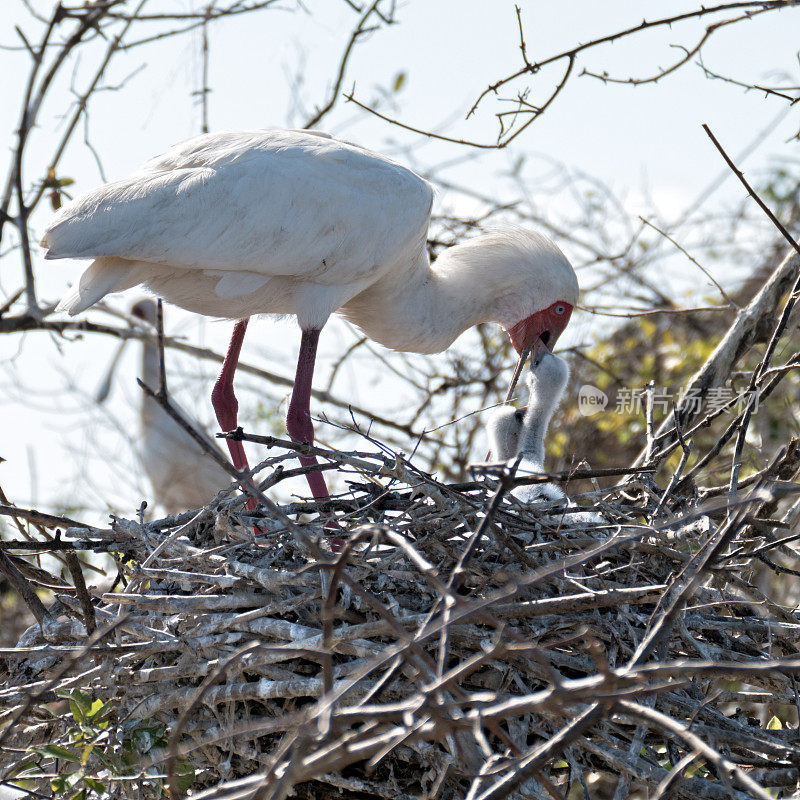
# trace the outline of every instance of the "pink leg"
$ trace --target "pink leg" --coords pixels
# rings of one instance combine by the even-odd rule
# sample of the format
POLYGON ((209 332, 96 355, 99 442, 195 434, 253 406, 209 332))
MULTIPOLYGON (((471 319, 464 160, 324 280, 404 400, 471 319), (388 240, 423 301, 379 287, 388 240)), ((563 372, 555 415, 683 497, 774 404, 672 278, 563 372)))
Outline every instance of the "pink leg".
MULTIPOLYGON (((249 320, 243 319, 236 322, 220 374, 212 392, 212 403, 220 428, 224 431, 231 431, 236 429, 238 425, 238 402, 233 389, 233 381, 240 354, 242 344, 249 320)), ((249 468, 247 459, 242 442, 226 440, 234 466, 241 471, 249 468)), ((255 499, 250 499, 247 506, 251 511, 256 505, 255 499)))
MULTIPOLYGON (((314 444, 314 430, 310 415, 310 404, 312 384, 316 353, 320 329, 303 330, 294 386, 287 416, 287 429, 293 441, 309 444, 314 444)), ((320 472, 307 473, 307 480, 313 496, 318 501, 330 499, 325 480, 320 472)), ((298 456, 302 466, 314 465, 318 463, 315 456, 298 456)))

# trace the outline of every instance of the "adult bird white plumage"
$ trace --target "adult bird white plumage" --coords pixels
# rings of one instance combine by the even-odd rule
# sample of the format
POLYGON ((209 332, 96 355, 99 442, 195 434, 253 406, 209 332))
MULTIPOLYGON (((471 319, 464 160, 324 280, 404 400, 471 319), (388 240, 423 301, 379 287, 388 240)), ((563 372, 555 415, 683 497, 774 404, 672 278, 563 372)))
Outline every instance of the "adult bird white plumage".
MULTIPOLYGON (((465 330, 481 322, 497 322, 506 329, 517 352, 551 349, 567 323, 579 292, 575 272, 555 244, 544 236, 519 229, 483 235, 448 249, 431 265, 425 248, 434 190, 425 180, 390 159, 320 132, 270 130, 213 134, 196 137, 151 160, 132 176, 101 186, 61 208, 43 236, 46 258, 94 259, 59 307, 74 316, 109 293, 142 284, 171 303, 201 314, 238 319, 223 368, 211 399, 223 430, 235 429, 237 404, 231 385, 249 315, 259 314, 296 315, 302 332, 295 383, 286 421, 293 440, 311 443, 310 393, 319 332, 334 311, 358 326, 368 337, 390 348, 423 353, 443 351, 465 330)), ((308 474, 313 496, 327 499, 327 489, 320 473, 308 474)), ((240 469, 247 466, 241 443, 229 442, 234 463, 240 469)), ((313 465, 315 458, 302 457, 300 462, 313 465)))

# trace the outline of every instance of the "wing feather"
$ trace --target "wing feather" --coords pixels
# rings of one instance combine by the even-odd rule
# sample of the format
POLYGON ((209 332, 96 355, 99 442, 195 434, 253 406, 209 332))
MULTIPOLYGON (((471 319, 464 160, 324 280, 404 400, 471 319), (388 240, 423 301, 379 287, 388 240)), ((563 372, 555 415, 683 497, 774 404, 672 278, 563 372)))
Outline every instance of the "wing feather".
POLYGON ((408 247, 417 246, 428 225, 433 194, 429 184, 408 169, 360 147, 319 134, 291 131, 258 131, 199 136, 146 163, 139 173, 100 187, 63 208, 47 230, 43 242, 48 249, 46 258, 94 258, 110 256, 189 269, 208 269, 222 272, 243 270, 269 276, 291 276, 324 284, 338 284, 360 279, 379 266, 394 263, 408 247))

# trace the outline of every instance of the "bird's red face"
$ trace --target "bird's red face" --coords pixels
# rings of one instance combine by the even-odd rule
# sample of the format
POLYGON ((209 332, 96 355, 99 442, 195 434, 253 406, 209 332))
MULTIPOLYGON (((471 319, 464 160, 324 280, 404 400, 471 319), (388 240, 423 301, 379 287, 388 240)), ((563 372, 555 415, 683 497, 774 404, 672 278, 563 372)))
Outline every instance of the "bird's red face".
POLYGON ((520 321, 508 330, 510 340, 517 353, 521 355, 529 348, 535 359, 546 350, 552 351, 553 347, 568 323, 573 309, 572 305, 564 301, 557 301, 548 307, 539 311, 520 321))

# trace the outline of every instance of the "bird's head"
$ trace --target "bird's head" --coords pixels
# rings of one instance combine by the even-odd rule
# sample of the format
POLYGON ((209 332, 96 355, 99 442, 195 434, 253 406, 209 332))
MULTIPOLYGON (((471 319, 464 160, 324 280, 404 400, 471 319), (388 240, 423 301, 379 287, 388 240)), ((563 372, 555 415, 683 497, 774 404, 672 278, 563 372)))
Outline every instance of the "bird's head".
POLYGON ((552 352, 553 347, 568 323, 573 309, 574 304, 563 300, 559 300, 544 308, 535 312, 509 328, 508 332, 512 345, 517 352, 521 356, 530 351, 534 360, 538 360, 545 352, 552 352))
POLYGON ((485 234, 455 248, 465 276, 469 278, 479 263, 486 292, 493 299, 487 311, 492 321, 499 322, 507 331, 512 344, 520 357, 515 372, 518 377, 528 353, 533 353, 534 361, 538 363, 544 353, 551 351, 569 322, 572 311, 577 302, 579 289, 576 275, 569 262, 554 242, 541 234, 521 229, 508 229, 485 234))
POLYGON ((131 317, 132 316, 145 321, 154 326, 156 322, 156 311, 157 307, 155 301, 149 298, 142 298, 133 304, 130 310, 131 317))
POLYGON ((533 359, 526 379, 529 389, 529 405, 534 408, 534 413, 540 414, 544 408, 555 407, 563 395, 568 383, 570 372, 568 363, 563 359, 549 352, 545 352, 539 360, 533 359))
POLYGON ((511 287, 510 292, 502 299, 506 307, 502 311, 504 318, 500 320, 507 331, 513 347, 521 355, 531 351, 536 363, 545 352, 552 352, 555 344, 569 322, 574 307, 577 303, 579 289, 576 275, 570 263, 552 240, 539 234, 523 230, 516 230, 502 234, 501 246, 507 252, 501 262, 511 287))
MULTIPOLYGON (((578 281, 572 266, 554 242, 543 235, 522 229, 507 229, 484 234, 445 251, 436 262, 438 273, 469 286, 481 286, 484 293, 482 304, 483 321, 499 322, 508 333, 513 346, 520 355, 533 351, 536 356, 552 349, 568 323, 578 299, 578 281)), ((465 290, 463 294, 468 297, 472 292, 465 290)))

